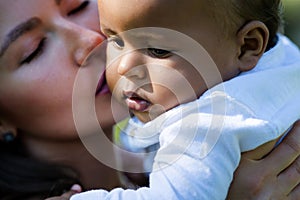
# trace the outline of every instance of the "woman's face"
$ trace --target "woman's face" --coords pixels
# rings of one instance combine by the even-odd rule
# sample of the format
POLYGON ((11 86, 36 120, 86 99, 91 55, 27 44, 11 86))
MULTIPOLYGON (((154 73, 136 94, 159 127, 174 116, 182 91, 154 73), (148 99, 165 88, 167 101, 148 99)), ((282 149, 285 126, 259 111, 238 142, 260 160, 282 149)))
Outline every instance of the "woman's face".
MULTIPOLYGON (((72 93, 75 77, 83 61, 93 48, 100 44, 105 39, 100 32, 96 0, 87 1, 83 0, 22 0, 14 1, 0 0, 0 115, 0 119, 4 119, 15 126, 23 132, 34 136, 61 139, 77 137, 73 120, 72 107, 72 93)), ((95 95, 95 109, 102 128, 110 127, 114 122, 111 112, 111 94, 105 89, 95 95)), ((104 71, 104 61, 98 65, 104 71)), ((85 66, 87 70, 89 66, 85 66)))

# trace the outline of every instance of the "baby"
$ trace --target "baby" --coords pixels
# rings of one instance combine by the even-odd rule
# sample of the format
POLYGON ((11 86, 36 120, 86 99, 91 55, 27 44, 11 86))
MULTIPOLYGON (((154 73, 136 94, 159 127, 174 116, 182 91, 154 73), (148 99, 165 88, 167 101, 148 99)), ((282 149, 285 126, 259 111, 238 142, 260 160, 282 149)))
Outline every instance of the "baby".
POLYGON ((145 149, 159 143, 159 148, 154 158, 153 166, 145 168, 145 172, 150 171, 150 186, 132 190, 115 189, 110 192, 103 190, 89 191, 72 197, 72 200, 85 199, 225 199, 235 170, 239 163, 241 152, 249 151, 269 142, 269 149, 262 149, 256 158, 261 158, 275 146, 276 141, 288 132, 289 127, 300 117, 300 53, 298 48, 282 35, 277 33, 280 23, 280 0, 194 0, 186 1, 164 0, 99 0, 99 8, 102 32, 108 37, 106 75, 109 86, 115 98, 127 106, 133 116, 126 127, 122 129, 120 145, 128 149, 145 149))

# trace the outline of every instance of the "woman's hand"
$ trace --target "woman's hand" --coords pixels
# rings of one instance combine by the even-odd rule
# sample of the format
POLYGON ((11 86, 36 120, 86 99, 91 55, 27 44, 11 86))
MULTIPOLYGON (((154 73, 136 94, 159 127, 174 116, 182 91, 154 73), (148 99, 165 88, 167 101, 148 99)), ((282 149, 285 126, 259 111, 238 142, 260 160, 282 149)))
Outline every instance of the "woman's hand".
POLYGON ((262 159, 258 160, 250 159, 248 155, 253 152, 246 153, 242 155, 242 158, 239 166, 235 173, 234 180, 231 185, 227 198, 231 200, 246 199, 281 199, 279 200, 288 199, 295 200, 300 198, 300 146, 300 120, 294 124, 294 125, 287 137, 283 140, 279 146, 274 149, 271 153, 262 159))
POLYGON ((77 193, 83 192, 82 191, 82 189, 80 185, 75 184, 75 185, 72 186, 70 190, 70 191, 67 192, 61 195, 62 196, 53 197, 45 199, 46 200, 68 200, 72 197, 71 196, 77 193))

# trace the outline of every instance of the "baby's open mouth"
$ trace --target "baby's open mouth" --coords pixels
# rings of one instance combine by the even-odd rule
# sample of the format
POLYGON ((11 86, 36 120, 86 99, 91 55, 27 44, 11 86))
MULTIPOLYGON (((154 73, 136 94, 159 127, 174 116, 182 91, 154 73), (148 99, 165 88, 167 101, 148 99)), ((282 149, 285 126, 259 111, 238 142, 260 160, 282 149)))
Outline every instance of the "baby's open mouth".
POLYGON ((135 93, 133 92, 124 92, 125 100, 126 103, 129 109, 133 110, 131 111, 136 111, 143 112, 147 111, 151 104, 150 102, 144 99, 135 93))

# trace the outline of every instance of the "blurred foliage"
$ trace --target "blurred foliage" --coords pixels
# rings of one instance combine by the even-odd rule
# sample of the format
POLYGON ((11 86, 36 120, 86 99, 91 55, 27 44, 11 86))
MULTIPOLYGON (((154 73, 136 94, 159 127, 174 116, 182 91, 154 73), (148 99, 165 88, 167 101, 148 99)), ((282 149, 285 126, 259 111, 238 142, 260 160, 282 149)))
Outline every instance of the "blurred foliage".
POLYGON ((285 31, 285 35, 286 35, 300 47, 300 0, 283 0, 284 10, 285 31))

